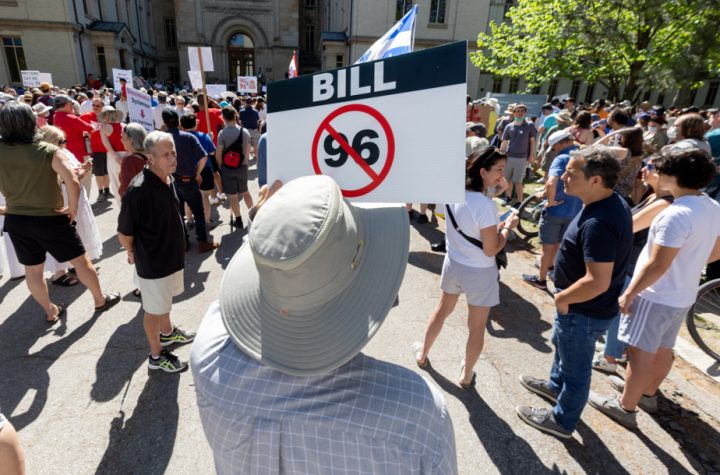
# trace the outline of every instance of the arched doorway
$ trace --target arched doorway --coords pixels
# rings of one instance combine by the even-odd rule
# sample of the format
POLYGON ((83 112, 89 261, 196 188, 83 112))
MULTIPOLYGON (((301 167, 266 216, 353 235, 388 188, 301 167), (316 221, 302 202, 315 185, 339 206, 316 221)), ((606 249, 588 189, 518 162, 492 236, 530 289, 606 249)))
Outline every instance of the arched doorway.
POLYGON ((250 76, 255 75, 255 58, 254 43, 250 37, 241 33, 237 33, 231 37, 228 44, 229 80, 232 83, 236 82, 236 76, 250 76))

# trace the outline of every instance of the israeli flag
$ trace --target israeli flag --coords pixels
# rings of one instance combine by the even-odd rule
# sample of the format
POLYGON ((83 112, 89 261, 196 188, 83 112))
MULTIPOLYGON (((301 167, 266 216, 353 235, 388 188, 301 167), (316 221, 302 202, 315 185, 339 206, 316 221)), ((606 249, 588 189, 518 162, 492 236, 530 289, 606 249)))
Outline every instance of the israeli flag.
POLYGON ((357 60, 355 64, 401 55, 413 51, 416 16, 418 6, 416 4, 408 11, 402 19, 398 22, 384 35, 377 41, 357 60))

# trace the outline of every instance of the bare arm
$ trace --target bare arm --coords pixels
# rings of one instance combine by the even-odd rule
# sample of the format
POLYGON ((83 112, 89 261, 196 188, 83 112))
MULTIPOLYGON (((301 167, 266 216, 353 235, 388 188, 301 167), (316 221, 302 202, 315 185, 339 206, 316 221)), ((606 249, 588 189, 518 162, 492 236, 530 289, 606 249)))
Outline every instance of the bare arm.
POLYGON ((118 232, 118 239, 123 248, 127 251, 128 257, 128 264, 134 264, 134 236, 128 236, 118 232))
POLYGON ((558 176, 550 176, 547 181, 545 188, 545 193, 547 201, 545 208, 556 206, 563 202, 556 202, 555 198, 557 190, 558 176))
POLYGON ((534 162, 536 158, 536 141, 535 137, 531 137, 533 138, 530 138, 530 153, 529 160, 530 162, 534 162))
POLYGON ((66 212, 71 222, 74 221, 77 213, 80 194, 80 184, 67 156, 64 151, 59 150, 54 153, 52 161, 52 167, 66 186, 68 194, 68 204, 66 212))
POLYGON ((714 246, 710 256, 707 262, 710 263, 720 259, 720 238, 717 238, 714 246))
POLYGON ((569 305, 588 301, 607 291, 610 285, 614 266, 614 262, 586 262, 586 274, 566 289, 556 294, 555 299, 556 307, 561 314, 566 314, 569 310, 569 305))
POLYGON ((669 268, 680 249, 681 248, 673 248, 654 244, 651 249, 649 259, 640 271, 636 271, 632 281, 619 300, 622 312, 626 314, 629 313, 629 309, 635 297, 641 292, 656 282, 669 268))
POLYGON ((647 206, 633 216, 633 233, 636 233, 645 229, 649 228, 654 218, 663 210, 671 205, 664 199, 658 199, 658 200, 647 206))
POLYGON ((114 160, 118 160, 117 154, 112 145, 108 135, 102 129, 99 133, 103 144, 107 151, 108 157, 114 160))
POLYGON ((504 140, 501 142, 500 149, 502 151, 506 153, 509 145, 509 141, 508 140, 504 140))
POLYGON ((251 140, 249 136, 247 136, 243 135, 244 145, 244 156, 246 161, 249 160, 250 156, 251 148, 251 140))

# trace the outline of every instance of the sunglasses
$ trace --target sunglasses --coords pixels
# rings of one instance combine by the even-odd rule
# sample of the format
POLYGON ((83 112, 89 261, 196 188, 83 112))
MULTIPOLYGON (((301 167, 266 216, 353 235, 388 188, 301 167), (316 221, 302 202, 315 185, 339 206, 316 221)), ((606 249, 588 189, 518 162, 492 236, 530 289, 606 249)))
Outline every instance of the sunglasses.
POLYGON ((67 139, 63 139, 59 141, 59 145, 64 145, 68 143, 67 139))
POLYGON ((645 165, 645 169, 649 172, 651 172, 655 170, 656 168, 654 164, 652 163, 648 163, 645 165))

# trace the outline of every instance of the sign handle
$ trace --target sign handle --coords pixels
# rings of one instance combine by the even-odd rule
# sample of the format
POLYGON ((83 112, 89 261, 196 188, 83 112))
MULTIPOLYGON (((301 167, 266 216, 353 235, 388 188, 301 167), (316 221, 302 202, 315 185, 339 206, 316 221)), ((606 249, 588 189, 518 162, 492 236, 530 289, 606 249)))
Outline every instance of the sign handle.
POLYGON ((211 139, 214 139, 214 134, 211 129, 210 119, 209 114, 209 96, 207 90, 204 69, 203 61, 201 51, 201 47, 197 47, 197 52, 199 61, 201 78, 202 86, 202 90, 204 94, 206 102, 205 107, 205 114, 208 133, 211 139))

